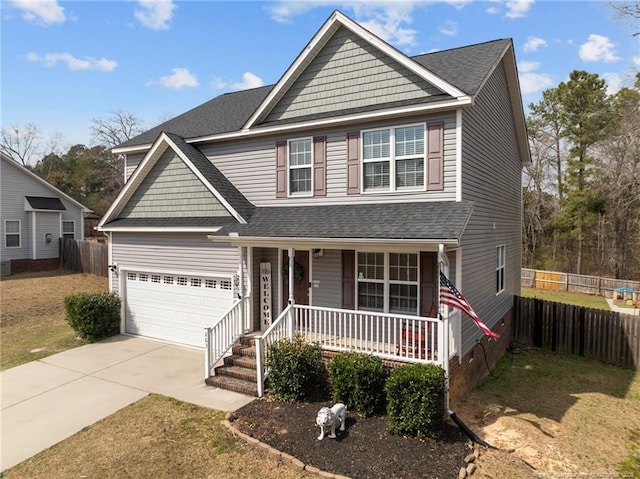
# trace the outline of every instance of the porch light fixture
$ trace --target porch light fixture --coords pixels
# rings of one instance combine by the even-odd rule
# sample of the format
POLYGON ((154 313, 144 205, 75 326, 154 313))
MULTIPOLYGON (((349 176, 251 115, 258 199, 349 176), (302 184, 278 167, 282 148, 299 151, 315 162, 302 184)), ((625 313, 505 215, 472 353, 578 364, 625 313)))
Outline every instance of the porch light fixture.
POLYGON ((315 248, 317 249, 313 249, 313 257, 314 259, 318 259, 323 256, 323 249, 315 248))

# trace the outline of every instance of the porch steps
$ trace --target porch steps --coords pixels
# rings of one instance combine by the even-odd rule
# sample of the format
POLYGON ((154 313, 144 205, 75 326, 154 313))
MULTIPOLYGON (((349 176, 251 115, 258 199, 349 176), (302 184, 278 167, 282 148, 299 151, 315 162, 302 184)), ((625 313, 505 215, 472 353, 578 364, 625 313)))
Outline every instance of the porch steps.
POLYGON ((206 380, 206 384, 223 389, 258 397, 257 386, 256 357, 254 340, 250 337, 244 336, 237 341, 232 348, 232 354, 224 358, 222 365, 215 367, 214 374, 206 380))

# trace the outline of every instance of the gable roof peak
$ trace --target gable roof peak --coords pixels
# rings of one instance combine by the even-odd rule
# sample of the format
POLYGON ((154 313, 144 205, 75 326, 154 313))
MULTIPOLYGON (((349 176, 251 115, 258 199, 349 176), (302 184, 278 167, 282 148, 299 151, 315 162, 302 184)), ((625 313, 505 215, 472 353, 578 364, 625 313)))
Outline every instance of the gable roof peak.
POLYGON ((468 96, 462 91, 441 77, 436 75, 368 30, 336 9, 320 28, 249 118, 242 128, 245 131, 264 120, 285 94, 310 64, 340 27, 344 27, 381 52, 451 97, 461 100, 468 100, 468 96))

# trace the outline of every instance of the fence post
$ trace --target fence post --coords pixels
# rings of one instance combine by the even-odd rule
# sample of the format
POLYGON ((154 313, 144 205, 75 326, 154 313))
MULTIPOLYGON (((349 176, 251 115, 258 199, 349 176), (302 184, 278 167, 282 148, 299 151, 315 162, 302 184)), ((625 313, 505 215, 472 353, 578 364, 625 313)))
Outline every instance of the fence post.
POLYGON ((263 353, 263 338, 260 336, 255 337, 256 359, 256 365, 257 389, 258 397, 262 397, 264 394, 264 373, 263 362, 264 358, 263 353))

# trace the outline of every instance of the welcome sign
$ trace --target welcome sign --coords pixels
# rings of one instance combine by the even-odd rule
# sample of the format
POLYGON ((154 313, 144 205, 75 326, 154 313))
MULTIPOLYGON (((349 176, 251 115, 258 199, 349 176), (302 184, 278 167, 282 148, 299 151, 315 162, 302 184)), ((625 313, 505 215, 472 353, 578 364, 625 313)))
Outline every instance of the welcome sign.
POLYGON ((263 330, 267 329, 272 324, 272 294, 271 271, 271 263, 267 262, 260 262, 260 306, 261 328, 263 330))

